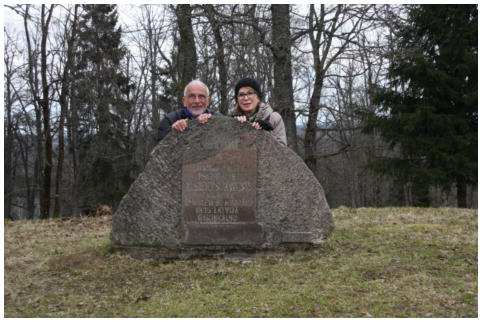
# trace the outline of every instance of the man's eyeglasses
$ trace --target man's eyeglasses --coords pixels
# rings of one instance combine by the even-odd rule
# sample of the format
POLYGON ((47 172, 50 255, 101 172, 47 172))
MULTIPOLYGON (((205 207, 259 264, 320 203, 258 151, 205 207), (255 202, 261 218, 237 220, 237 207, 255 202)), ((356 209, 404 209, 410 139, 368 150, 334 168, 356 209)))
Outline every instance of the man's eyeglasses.
POLYGON ((241 99, 245 98, 246 97, 253 97, 251 96, 255 94, 255 92, 248 92, 246 93, 239 93, 237 97, 241 99))
POLYGON ((189 96, 188 94, 188 98, 192 100, 198 98, 200 100, 204 100, 208 97, 206 96, 201 94, 201 95, 190 94, 189 96))

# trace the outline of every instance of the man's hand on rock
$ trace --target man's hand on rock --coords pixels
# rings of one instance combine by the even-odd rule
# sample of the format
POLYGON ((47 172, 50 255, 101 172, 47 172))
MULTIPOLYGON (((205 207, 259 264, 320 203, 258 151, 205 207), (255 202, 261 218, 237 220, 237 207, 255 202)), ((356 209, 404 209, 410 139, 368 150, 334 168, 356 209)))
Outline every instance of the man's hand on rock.
POLYGON ((197 119, 199 122, 199 123, 203 124, 207 122, 209 118, 211 118, 212 115, 209 113, 205 113, 200 115, 197 117, 197 119))
POLYGON ((180 132, 183 132, 187 127, 187 119, 180 119, 172 124, 172 128, 180 132))

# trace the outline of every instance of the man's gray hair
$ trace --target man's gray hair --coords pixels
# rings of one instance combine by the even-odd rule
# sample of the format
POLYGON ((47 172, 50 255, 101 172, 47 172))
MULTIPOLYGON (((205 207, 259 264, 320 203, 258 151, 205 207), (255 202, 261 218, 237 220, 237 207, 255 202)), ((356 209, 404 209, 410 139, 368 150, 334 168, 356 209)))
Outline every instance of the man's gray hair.
POLYGON ((206 84, 201 81, 197 79, 193 80, 186 85, 184 89, 184 96, 185 98, 187 94, 187 90, 189 86, 194 85, 200 85, 204 87, 205 87, 207 93, 207 97, 209 97, 209 90, 206 84))

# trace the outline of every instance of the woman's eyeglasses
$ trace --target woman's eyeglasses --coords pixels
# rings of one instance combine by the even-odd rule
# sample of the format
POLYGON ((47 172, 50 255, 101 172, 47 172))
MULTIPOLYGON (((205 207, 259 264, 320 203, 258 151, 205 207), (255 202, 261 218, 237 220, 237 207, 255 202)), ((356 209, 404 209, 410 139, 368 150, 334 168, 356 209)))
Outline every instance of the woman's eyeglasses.
POLYGON ((250 97, 256 93, 254 92, 248 92, 246 93, 239 93, 237 97, 241 99, 245 98, 246 97, 250 97))

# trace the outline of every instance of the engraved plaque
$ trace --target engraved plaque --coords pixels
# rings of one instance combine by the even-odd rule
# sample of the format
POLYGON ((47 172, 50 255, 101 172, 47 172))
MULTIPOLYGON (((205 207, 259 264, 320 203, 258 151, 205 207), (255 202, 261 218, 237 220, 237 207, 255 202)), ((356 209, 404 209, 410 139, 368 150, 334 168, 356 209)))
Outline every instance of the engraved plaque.
MULTIPOLYGON (((182 216, 185 227, 185 233, 184 244, 195 245, 233 245, 260 244, 263 240, 263 232, 261 226, 256 223, 256 149, 232 149, 230 150, 223 150, 206 159, 197 161, 191 155, 183 159, 182 174, 182 216)), ((190 154, 196 152, 190 150, 190 154)))

